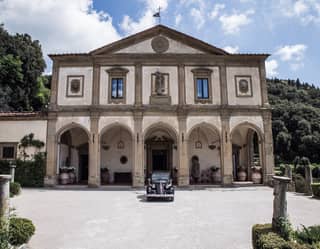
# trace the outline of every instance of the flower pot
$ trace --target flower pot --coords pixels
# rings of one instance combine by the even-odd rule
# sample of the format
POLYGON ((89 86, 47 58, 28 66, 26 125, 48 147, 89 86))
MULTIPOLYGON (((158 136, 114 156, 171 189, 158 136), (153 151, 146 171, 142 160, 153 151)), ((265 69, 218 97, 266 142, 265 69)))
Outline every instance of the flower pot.
POLYGON ((221 182, 221 177, 220 170, 216 171, 214 171, 212 175, 212 177, 213 183, 217 183, 221 182))
POLYGON ((74 172, 73 171, 68 173, 69 179, 69 184, 74 184, 76 180, 76 176, 74 172))
POLYGON ((255 172, 252 172, 252 182, 255 184, 260 184, 262 179, 262 177, 261 172, 257 171, 253 171, 255 172))
POLYGON ((238 180, 241 181, 246 181, 246 177, 247 175, 245 171, 239 171, 238 174, 238 180))
POLYGON ((64 172, 65 173, 60 173, 59 180, 60 180, 60 184, 65 185, 69 183, 69 174, 64 172))
POLYGON ((101 183, 104 184, 108 184, 109 182, 110 177, 109 172, 110 171, 102 171, 101 174, 101 183))

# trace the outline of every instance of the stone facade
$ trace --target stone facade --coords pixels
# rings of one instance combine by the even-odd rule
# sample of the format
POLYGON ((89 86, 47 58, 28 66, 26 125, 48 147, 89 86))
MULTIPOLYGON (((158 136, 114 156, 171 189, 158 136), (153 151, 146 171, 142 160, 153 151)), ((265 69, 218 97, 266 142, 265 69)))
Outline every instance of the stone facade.
POLYGON ((155 170, 168 170, 175 176, 178 185, 188 185, 192 179, 190 172, 193 157, 197 157, 203 172, 213 167, 218 168, 220 183, 230 184, 237 179, 238 167, 243 166, 247 173, 247 180, 251 180, 251 167, 254 162, 262 167, 263 182, 267 183, 273 173, 273 155, 271 121, 271 113, 267 96, 265 66, 266 54, 230 54, 225 51, 162 25, 158 25, 152 28, 90 52, 81 54, 57 54, 49 55, 53 62, 50 108, 48 114, 46 144, 47 154, 47 168, 46 185, 57 185, 60 168, 66 165, 75 166, 79 183, 87 179, 89 186, 100 186, 102 169, 108 168, 110 182, 117 183, 130 180, 129 185, 142 186, 151 172, 155 170))

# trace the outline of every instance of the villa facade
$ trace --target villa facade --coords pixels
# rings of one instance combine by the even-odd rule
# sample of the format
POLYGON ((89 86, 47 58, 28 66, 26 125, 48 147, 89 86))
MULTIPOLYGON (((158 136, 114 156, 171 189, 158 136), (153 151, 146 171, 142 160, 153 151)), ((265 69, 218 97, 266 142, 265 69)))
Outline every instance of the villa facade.
MULTIPOLYGON (((192 169, 195 159, 200 171, 199 183, 207 183, 204 173, 213 168, 218 171, 219 177, 215 179, 218 183, 231 184, 237 180, 240 167, 246 171, 246 180, 251 181, 253 165, 261 167, 263 184, 270 181, 274 165, 271 114, 267 93, 265 65, 267 54, 232 54, 194 38, 164 26, 159 25, 87 53, 75 54, 55 54, 49 55, 53 62, 51 93, 50 105, 48 115, 39 119, 35 117, 24 119, 20 116, 21 132, 30 133, 29 128, 34 130, 35 136, 45 139, 47 156, 46 185, 55 185, 59 183, 59 175, 62 167, 74 167, 77 183, 84 183, 90 186, 99 186, 102 182, 102 174, 108 173, 104 183, 117 184, 132 184, 132 186, 144 186, 147 177, 154 171, 160 170, 170 171, 176 180, 177 184, 183 186, 192 183, 192 169), (39 122, 39 129, 31 123, 39 122), (31 127, 22 125, 29 122, 31 127)), ((11 122, 13 128, 19 123, 18 118, 9 119, 1 118, 0 127, 6 122, 11 122)), ((1 135, 1 142, 8 142, 5 138, 1 135)))

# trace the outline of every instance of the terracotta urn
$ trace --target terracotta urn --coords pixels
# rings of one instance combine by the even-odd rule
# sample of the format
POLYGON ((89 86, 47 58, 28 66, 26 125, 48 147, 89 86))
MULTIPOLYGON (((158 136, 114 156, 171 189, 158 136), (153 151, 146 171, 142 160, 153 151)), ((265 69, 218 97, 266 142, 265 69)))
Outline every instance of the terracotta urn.
POLYGON ((60 172, 59 181, 60 179, 60 184, 65 185, 69 183, 69 174, 65 172, 61 173, 60 172))
POLYGON ((246 179, 247 175, 245 171, 239 171, 238 174, 238 180, 241 181, 246 181, 246 179))
POLYGON ((73 171, 68 173, 69 179, 69 184, 74 184, 76 180, 76 176, 74 172, 73 171))

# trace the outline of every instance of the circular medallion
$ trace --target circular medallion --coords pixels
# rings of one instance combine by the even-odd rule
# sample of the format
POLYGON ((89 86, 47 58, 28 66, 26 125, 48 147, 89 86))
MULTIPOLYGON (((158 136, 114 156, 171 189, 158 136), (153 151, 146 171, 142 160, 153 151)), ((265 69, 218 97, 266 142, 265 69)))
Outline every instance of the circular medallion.
POLYGON ((243 79, 242 78, 239 82, 239 89, 241 93, 247 93, 249 90, 249 84, 247 80, 243 79))
POLYGON ((167 51, 169 47, 169 43, 168 39, 162 36, 158 36, 154 38, 153 38, 151 42, 151 45, 153 49, 156 53, 163 53, 167 51))

